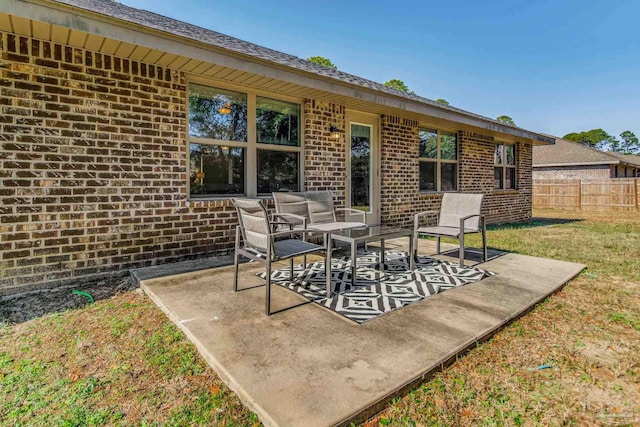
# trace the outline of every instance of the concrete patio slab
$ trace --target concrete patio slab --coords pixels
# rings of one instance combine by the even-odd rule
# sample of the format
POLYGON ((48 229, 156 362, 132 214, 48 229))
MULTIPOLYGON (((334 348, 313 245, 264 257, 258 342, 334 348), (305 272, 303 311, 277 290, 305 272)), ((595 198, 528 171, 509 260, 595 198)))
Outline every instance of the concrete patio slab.
MULTIPOLYGON (((150 297, 185 333, 212 367, 249 408, 256 412, 265 426, 319 426, 342 425, 374 415, 392 397, 418 384, 454 357, 487 337, 546 297, 559 289, 586 266, 578 264, 507 253, 482 264, 482 268, 498 273, 496 276, 436 295, 362 324, 356 324, 315 304, 305 304, 267 317, 264 313, 265 282, 254 275, 264 269, 257 263, 241 265, 240 285, 247 290, 235 293, 232 289, 233 266, 224 267, 141 281, 141 285, 150 297)), ((290 307, 307 301, 292 292, 275 285, 272 291, 274 309, 290 307)), ((431 242, 420 242, 421 252, 431 255, 434 251, 431 242)))

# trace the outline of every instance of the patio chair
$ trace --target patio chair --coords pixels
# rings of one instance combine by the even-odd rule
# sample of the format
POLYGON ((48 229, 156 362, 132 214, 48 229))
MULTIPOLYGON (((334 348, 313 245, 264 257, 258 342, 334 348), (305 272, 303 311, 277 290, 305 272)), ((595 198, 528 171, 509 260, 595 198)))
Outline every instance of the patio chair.
MULTIPOLYGON (((287 231, 273 231, 273 225, 279 225, 269 221, 267 211, 260 200, 250 199, 239 199, 233 198, 232 200, 238 215, 239 224, 236 230, 234 265, 234 292, 238 290, 238 279, 239 259, 240 255, 255 261, 263 262, 266 266, 266 313, 268 317, 271 313, 271 266, 273 262, 289 259, 290 278, 293 279, 293 259, 297 256, 305 256, 310 253, 324 251, 324 247, 292 237, 292 228, 287 231), (242 245, 240 238, 242 234, 242 245)), ((295 233, 306 233, 306 230, 299 230, 295 233)))
MULTIPOLYGON (((304 192, 272 192, 276 213, 274 217, 293 225, 294 230, 312 229, 316 233, 321 233, 325 237, 326 233, 355 228, 360 228, 366 226, 366 216, 365 212, 349 208, 334 208, 333 194, 329 191, 308 191, 304 192), (361 221, 337 221, 336 212, 347 212, 360 217, 361 221)), ((306 265, 306 256, 304 261, 306 265)))
POLYGON ((272 192, 276 212, 275 216, 294 225, 294 229, 305 229, 311 227, 320 232, 324 231, 328 232, 353 228, 357 228, 366 226, 366 216, 365 212, 349 208, 335 208, 332 195, 330 191, 309 191, 292 193, 282 192, 272 192), (359 216, 362 221, 337 221, 336 212, 348 212, 352 215, 359 216))
POLYGON ((434 210, 417 213, 414 217, 414 257, 417 253, 419 235, 435 236, 437 241, 437 253, 440 254, 440 240, 442 236, 457 238, 459 242, 459 261, 460 267, 464 267, 464 253, 465 247, 464 236, 467 234, 482 233, 483 257, 485 263, 487 259, 486 232, 485 217, 481 213, 483 194, 444 193, 439 211, 434 210), (437 226, 420 226, 420 217, 430 216, 436 216, 437 226))

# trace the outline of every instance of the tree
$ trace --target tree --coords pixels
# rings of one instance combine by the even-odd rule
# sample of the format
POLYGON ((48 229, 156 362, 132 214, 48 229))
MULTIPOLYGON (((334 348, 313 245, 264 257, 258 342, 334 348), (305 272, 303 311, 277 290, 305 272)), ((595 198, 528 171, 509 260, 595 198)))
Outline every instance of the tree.
POLYGON ((404 81, 397 79, 392 79, 384 83, 385 86, 399 90, 410 94, 415 95, 415 91, 409 90, 408 86, 404 83, 404 81))
POLYGON ((320 56, 315 56, 307 58, 307 61, 323 66, 335 69, 337 69, 337 67, 330 59, 320 56))
POLYGON ((436 102, 446 106, 448 106, 451 104, 448 101, 442 98, 440 98, 435 101, 436 102))
POLYGON ((625 154, 640 154, 640 145, 638 137, 636 137, 634 133, 628 130, 626 130, 620 134, 621 140, 619 144, 619 148, 618 152, 625 154))
POLYGON ((615 137, 610 135, 602 129, 593 129, 588 131, 568 133, 562 138, 564 139, 576 142, 589 147, 603 149, 610 149, 617 152, 619 141, 615 137))
POLYGON ((401 80, 397 79, 392 79, 384 83, 385 86, 393 88, 401 91, 408 92, 409 90, 408 86, 401 80))
POLYGON ((501 115, 496 118, 497 121, 511 126, 516 126, 516 125, 513 119, 509 116, 505 115, 501 115))

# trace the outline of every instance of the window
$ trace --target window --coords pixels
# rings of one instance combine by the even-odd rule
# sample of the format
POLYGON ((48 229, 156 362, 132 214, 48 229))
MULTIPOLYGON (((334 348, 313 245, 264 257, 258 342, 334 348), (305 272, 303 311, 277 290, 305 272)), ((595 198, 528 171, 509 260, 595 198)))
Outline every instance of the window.
POLYGON ((453 133, 432 130, 420 129, 419 134, 420 143, 419 148, 420 180, 420 191, 457 191, 457 154, 458 148, 457 139, 457 135, 453 133))
POLYGON ((189 89, 189 129, 190 163, 190 191, 191 195, 230 194, 245 194, 245 162, 247 135, 247 95, 237 92, 192 84, 189 89))
POLYGON ((298 191, 299 175, 299 161, 300 153, 297 149, 300 145, 299 132, 300 106, 296 104, 257 96, 256 121, 258 149, 257 156, 257 194, 268 194, 274 191, 298 191), (293 152, 290 147, 295 147, 293 152))
POLYGON ((509 144, 499 144, 495 146, 494 159, 494 189, 516 189, 516 174, 515 145, 509 144))
POLYGON ((190 193, 192 197, 201 197, 231 195, 260 195, 283 190, 298 191, 300 179, 300 158, 301 152, 300 129, 300 108, 299 104, 218 88, 191 83, 189 87, 189 119, 190 193))

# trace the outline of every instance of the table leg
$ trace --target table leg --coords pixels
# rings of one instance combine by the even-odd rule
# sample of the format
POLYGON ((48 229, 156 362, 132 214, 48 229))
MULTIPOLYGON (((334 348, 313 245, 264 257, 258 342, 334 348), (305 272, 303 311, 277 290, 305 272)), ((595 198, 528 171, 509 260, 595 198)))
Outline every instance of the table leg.
POLYGON ((352 287, 356 287, 357 273, 357 243, 353 242, 351 244, 351 267, 352 283, 352 287))
POLYGON ((380 261, 381 271, 384 271, 385 257, 385 240, 383 239, 381 239, 380 244, 380 261))
POLYGON ((330 236, 330 233, 325 233, 324 237, 326 245, 326 258, 325 263, 326 285, 326 297, 329 298, 332 292, 332 275, 331 268, 332 244, 330 236))
POLYGON ((413 271, 415 267, 415 261, 414 256, 417 256, 417 254, 414 254, 414 241, 413 236, 409 236, 409 267, 410 271, 413 271))

